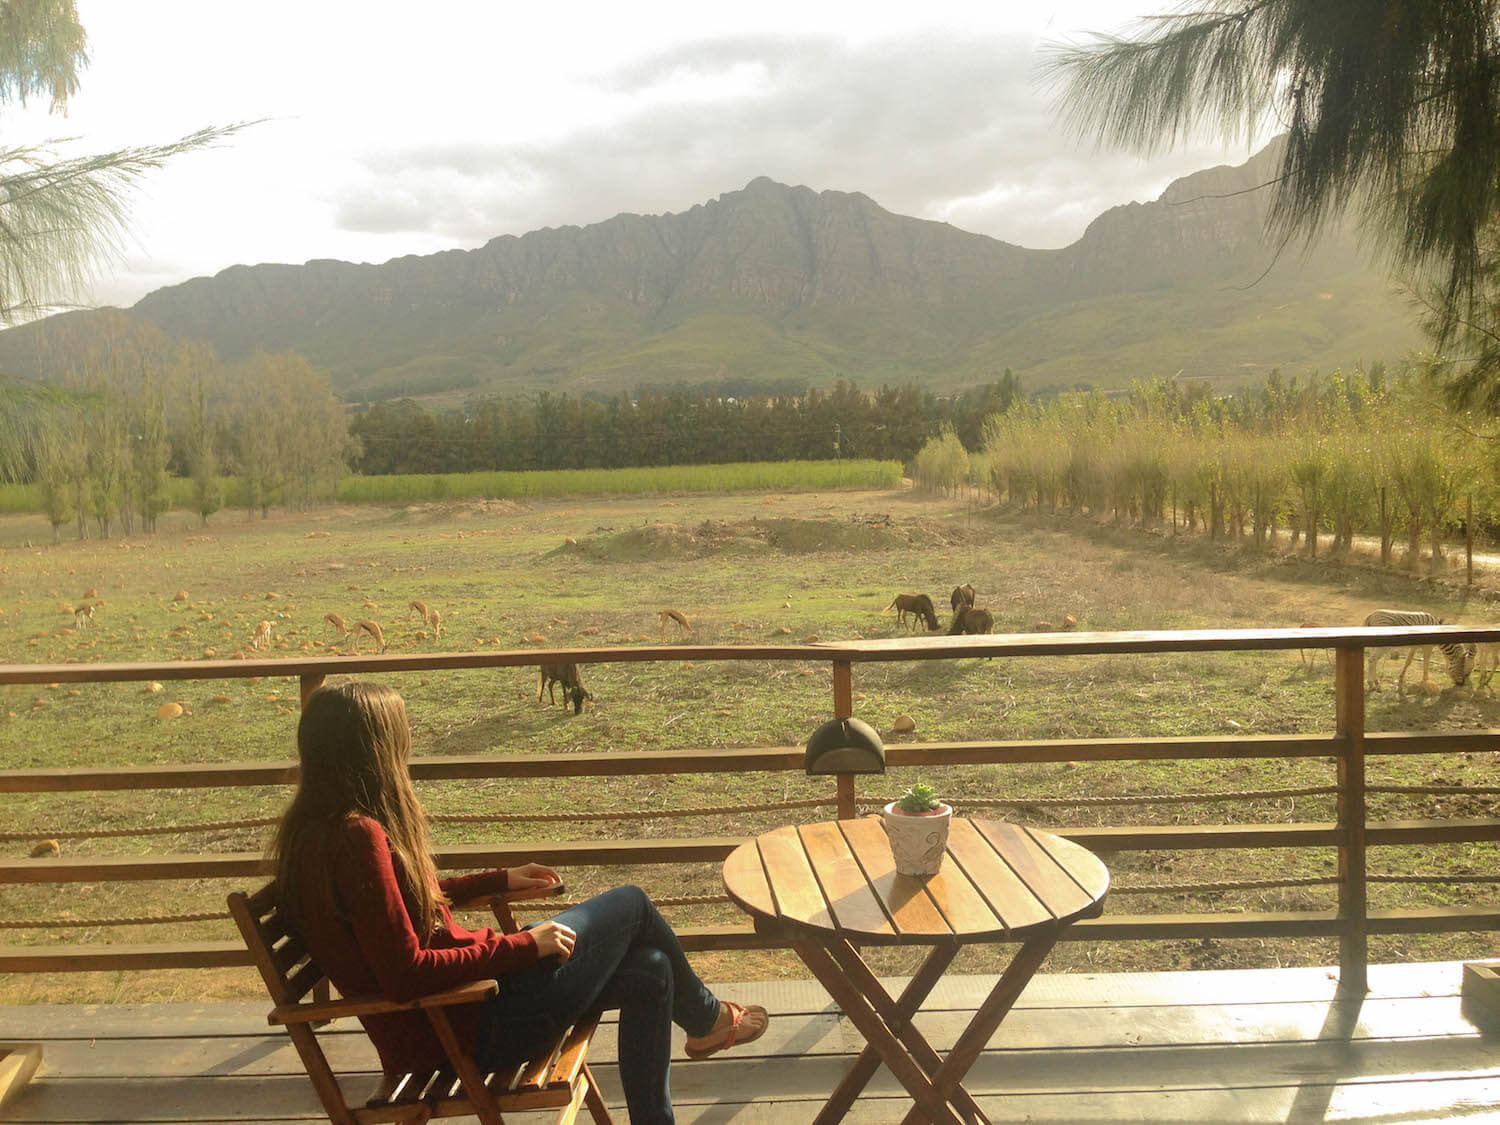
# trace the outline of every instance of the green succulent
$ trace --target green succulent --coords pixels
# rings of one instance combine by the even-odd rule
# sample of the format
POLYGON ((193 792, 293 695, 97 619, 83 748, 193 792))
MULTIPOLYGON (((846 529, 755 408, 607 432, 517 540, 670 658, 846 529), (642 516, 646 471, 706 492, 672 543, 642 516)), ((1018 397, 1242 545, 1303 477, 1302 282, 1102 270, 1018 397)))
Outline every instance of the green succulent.
POLYGON ((941 804, 936 792, 932 787, 921 783, 916 783, 907 788, 896 803, 901 812, 918 813, 937 811, 941 804))

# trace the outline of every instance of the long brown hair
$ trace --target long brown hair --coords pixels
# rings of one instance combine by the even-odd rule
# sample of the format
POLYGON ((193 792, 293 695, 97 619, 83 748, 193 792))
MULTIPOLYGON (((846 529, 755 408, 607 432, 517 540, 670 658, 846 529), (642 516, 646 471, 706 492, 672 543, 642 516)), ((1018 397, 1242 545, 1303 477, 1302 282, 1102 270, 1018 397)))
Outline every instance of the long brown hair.
POLYGON ((381 825, 387 835, 404 901, 417 934, 424 938, 435 930, 443 897, 438 887, 426 817, 407 773, 411 739, 405 704, 398 692, 376 683, 353 682, 317 690, 307 700, 299 722, 297 736, 301 774, 298 788, 270 847, 284 911, 293 926, 307 916, 300 897, 306 892, 337 902, 328 851, 342 822, 353 816, 367 816, 381 825))

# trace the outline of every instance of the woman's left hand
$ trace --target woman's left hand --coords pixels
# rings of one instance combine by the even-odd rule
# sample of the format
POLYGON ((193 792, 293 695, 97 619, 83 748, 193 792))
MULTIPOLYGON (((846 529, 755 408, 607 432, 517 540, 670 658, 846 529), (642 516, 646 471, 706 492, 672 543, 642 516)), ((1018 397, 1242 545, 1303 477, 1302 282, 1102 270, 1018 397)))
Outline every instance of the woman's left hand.
POLYGON ((561 876, 552 868, 534 862, 530 862, 523 865, 507 869, 507 890, 525 890, 546 887, 561 882, 561 876))

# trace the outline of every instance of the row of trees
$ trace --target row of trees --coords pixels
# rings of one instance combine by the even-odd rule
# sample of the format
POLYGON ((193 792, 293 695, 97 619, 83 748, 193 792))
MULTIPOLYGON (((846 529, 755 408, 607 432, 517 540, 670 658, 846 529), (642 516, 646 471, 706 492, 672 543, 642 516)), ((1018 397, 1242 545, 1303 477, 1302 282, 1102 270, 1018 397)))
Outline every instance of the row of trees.
POLYGON ((351 414, 332 396, 326 376, 295 354, 259 355, 227 365, 205 343, 170 337, 153 325, 118 313, 91 321, 87 332, 74 332, 62 317, 56 331, 35 334, 38 365, 57 374, 47 385, 0 378, 0 402, 22 402, 29 422, 17 479, 37 484, 56 540, 71 522, 80 538, 151 530, 168 502, 170 477, 190 479, 192 507, 205 520, 225 503, 222 474, 233 473, 242 505, 263 514, 276 502, 296 509, 330 496, 349 469, 368 474, 625 467, 850 457, 910 460, 927 436, 944 429, 961 431, 977 447, 987 417, 1009 408, 1020 392, 1013 374, 952 398, 938 398, 912 385, 867 393, 842 380, 833 389, 746 399, 657 390, 600 401, 544 392, 533 397, 480 400, 452 413, 433 413, 410 401, 383 403, 351 414))
POLYGON ((928 437, 947 427, 978 448, 986 418, 1007 409, 1019 397, 1019 381, 1008 369, 1000 379, 953 397, 940 398, 915 386, 882 386, 871 394, 842 379, 832 389, 740 399, 683 390, 626 392, 604 401, 543 392, 533 397, 486 398, 452 414, 435 414, 408 400, 377 404, 352 416, 350 428, 362 451, 354 466, 363 474, 628 467, 758 461, 819 460, 846 457, 909 461, 928 437))
POLYGON ((1318 531, 1332 532, 1334 551, 1347 551, 1357 534, 1379 538, 1383 563, 1391 559, 1393 540, 1404 535, 1409 561, 1418 559, 1425 540, 1434 559, 1441 557, 1443 540, 1464 522, 1468 498, 1474 500, 1476 519, 1492 520, 1497 508, 1492 440, 1475 432, 1468 416, 1450 409, 1439 385, 1412 370, 1390 379, 1338 375, 1289 388, 1277 382, 1244 397, 1190 402, 1166 382, 1137 386, 1127 400, 1112 400, 1096 395, 1020 403, 988 424, 985 441, 990 487, 1004 500, 1021 506, 1082 512, 1151 525, 1168 520, 1239 542, 1266 545, 1282 529, 1316 555, 1318 531))
POLYGON ((208 345, 172 337, 120 314, 82 348, 58 357, 58 378, 47 394, 32 394, 28 410, 33 422, 21 475, 40 486, 45 511, 57 540, 64 525, 74 522, 79 536, 153 530, 157 516, 167 507, 169 477, 191 478, 193 507, 204 521, 224 504, 221 475, 230 471, 239 477, 248 510, 266 512, 274 501, 300 508, 331 493, 356 451, 343 408, 329 390, 326 377, 296 354, 257 354, 235 364, 222 364, 208 345))

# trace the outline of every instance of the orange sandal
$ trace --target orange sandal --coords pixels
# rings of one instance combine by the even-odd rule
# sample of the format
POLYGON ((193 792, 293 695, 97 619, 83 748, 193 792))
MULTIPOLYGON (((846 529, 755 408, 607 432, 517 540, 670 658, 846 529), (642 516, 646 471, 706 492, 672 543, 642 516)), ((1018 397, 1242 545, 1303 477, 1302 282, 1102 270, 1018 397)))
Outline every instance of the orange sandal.
MULTIPOLYGON (((769 1015, 765 1008, 757 1005, 744 1006, 731 1001, 723 1001, 730 1017, 729 1026, 709 1035, 723 1035, 707 1045, 693 1046, 691 1040, 684 1046, 688 1059, 701 1060, 738 1044, 753 1042, 764 1033, 769 1023, 769 1015), (760 1013, 764 1017, 758 1026, 741 1034, 741 1024, 745 1016, 752 1012, 760 1013)), ((707 1035, 699 1041, 710 1039, 707 1035)))

